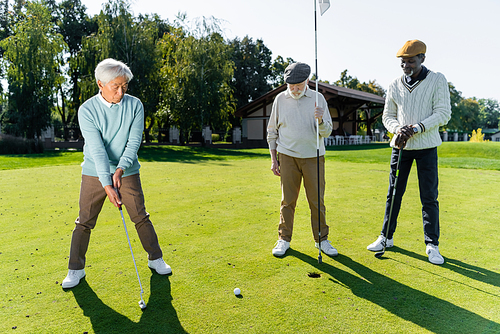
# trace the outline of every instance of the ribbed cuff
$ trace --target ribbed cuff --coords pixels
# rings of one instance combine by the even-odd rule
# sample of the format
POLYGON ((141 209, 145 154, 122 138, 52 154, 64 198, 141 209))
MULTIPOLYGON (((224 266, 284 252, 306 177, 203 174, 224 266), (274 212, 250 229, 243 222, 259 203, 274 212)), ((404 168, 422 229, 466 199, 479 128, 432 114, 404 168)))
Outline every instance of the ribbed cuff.
POLYGON ((421 131, 422 133, 425 132, 425 125, 424 127, 423 123, 420 122, 416 125, 418 125, 420 129, 420 133, 421 131))

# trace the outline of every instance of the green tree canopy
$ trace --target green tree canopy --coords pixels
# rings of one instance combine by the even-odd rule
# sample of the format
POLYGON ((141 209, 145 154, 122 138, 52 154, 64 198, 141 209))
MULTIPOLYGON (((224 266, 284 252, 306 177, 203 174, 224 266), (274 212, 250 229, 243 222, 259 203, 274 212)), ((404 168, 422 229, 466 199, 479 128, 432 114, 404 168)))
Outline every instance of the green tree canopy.
POLYGON ((480 106, 480 112, 481 128, 484 129, 488 128, 491 129, 499 129, 500 114, 500 110, 499 101, 492 99, 479 99, 478 102, 480 106))
POLYGON ((457 130, 468 132, 471 132, 481 127, 481 123, 479 118, 480 110, 480 106, 477 100, 473 98, 468 98, 466 99, 462 99, 457 105, 454 111, 452 111, 456 113, 456 117, 459 121, 459 126, 457 130))
POLYGON ((146 16, 134 17, 131 12, 129 0, 110 0, 104 7, 103 11, 97 16, 98 32, 84 39, 78 63, 82 71, 86 72, 86 78, 80 82, 80 88, 84 100, 88 99, 97 92, 93 71, 99 62, 107 58, 113 58, 124 62, 129 66, 134 76, 129 86, 129 93, 141 99, 145 110, 145 133, 146 141, 150 141, 149 134, 156 120, 156 115, 160 101, 158 89, 159 85, 159 76, 161 61, 161 56, 157 47, 160 35, 159 29, 162 35, 169 27, 156 15, 152 17, 146 16))
POLYGON ((84 101, 81 101, 80 96, 79 82, 83 76, 78 61, 78 55, 81 51, 82 47, 82 40, 93 33, 97 32, 97 24, 96 20, 92 20, 86 13, 86 7, 82 4, 80 0, 63 0, 56 8, 53 12, 53 16, 56 22, 57 31, 62 35, 68 47, 69 54, 66 54, 64 71, 69 80, 69 84, 66 85, 60 84, 58 88, 60 105, 55 109, 58 113, 63 127, 63 138, 69 139, 69 127, 76 124, 76 119, 77 110, 84 101))
POLYGON ((28 138, 37 138, 45 128, 51 124, 51 110, 55 103, 55 89, 64 79, 60 70, 62 63, 62 52, 67 50, 67 46, 61 35, 57 33, 52 22, 52 18, 47 8, 40 1, 26 2, 25 13, 19 8, 18 15, 22 15, 17 24, 13 26, 12 35, 0 42, 0 46, 5 50, 2 64, 6 70, 8 86, 8 103, 7 110, 2 113, 2 123, 6 132, 11 134, 28 138))
POLYGON ((229 115, 235 111, 235 103, 230 85, 234 71, 234 64, 231 59, 231 48, 223 39, 216 21, 205 18, 202 22, 198 22, 195 31, 188 31, 179 26, 163 38, 160 45, 164 62, 161 70, 163 91, 163 106, 171 120, 171 124, 179 127, 184 136, 181 140, 186 141, 192 131, 201 131, 203 126, 208 125, 217 130, 227 131, 229 124, 229 115))
POLYGON ((340 79, 334 82, 334 85, 341 87, 344 87, 357 90, 366 92, 385 97, 385 91, 375 80, 371 80, 367 83, 365 82, 361 82, 355 77, 348 75, 348 71, 346 68, 341 74, 340 79))
POLYGON ((272 70, 272 62, 271 51, 266 47, 261 39, 254 41, 247 36, 241 40, 237 37, 230 43, 233 50, 232 59, 235 65, 234 74, 231 86, 232 86, 237 103, 237 107, 243 106, 271 90, 272 70))
POLYGON ((292 58, 289 57, 285 59, 281 56, 280 55, 273 61, 272 68, 271 84, 273 88, 277 88, 285 83, 284 78, 284 72, 286 68, 289 65, 295 62, 292 58))

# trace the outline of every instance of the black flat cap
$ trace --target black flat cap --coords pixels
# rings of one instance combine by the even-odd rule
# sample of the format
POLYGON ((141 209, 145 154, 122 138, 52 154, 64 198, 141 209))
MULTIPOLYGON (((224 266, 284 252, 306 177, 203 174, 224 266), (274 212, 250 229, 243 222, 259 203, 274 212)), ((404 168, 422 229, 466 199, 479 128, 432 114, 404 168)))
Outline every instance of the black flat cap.
POLYGON ((304 63, 298 62, 289 65, 285 70, 284 75, 284 79, 287 84, 296 84, 301 83, 308 79, 311 72, 310 66, 304 63))

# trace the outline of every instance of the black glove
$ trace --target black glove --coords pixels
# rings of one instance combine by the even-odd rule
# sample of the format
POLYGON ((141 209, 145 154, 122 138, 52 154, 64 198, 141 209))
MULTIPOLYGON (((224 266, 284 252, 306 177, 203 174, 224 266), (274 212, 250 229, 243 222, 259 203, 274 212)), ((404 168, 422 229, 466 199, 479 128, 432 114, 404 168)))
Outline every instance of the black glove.
POLYGON ((404 139, 402 135, 403 134, 397 134, 396 137, 395 142, 395 146, 400 149, 403 149, 406 145, 407 140, 404 139))
POLYGON ((397 148, 403 149, 405 146, 408 140, 412 137, 414 133, 413 128, 411 125, 405 125, 399 129, 397 135, 396 134, 395 144, 397 148))

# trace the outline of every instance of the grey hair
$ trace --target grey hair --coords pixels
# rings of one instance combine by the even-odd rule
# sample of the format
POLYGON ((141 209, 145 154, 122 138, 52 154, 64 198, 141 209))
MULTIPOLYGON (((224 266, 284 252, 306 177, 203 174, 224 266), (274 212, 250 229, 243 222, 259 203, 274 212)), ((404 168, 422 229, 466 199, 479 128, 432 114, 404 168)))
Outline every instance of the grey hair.
POLYGON ((119 77, 125 76, 128 82, 132 81, 133 75, 129 67, 124 63, 111 58, 109 58, 100 62, 97 66, 95 70, 95 75, 96 81, 101 81, 102 84, 105 85, 109 82, 119 77))

